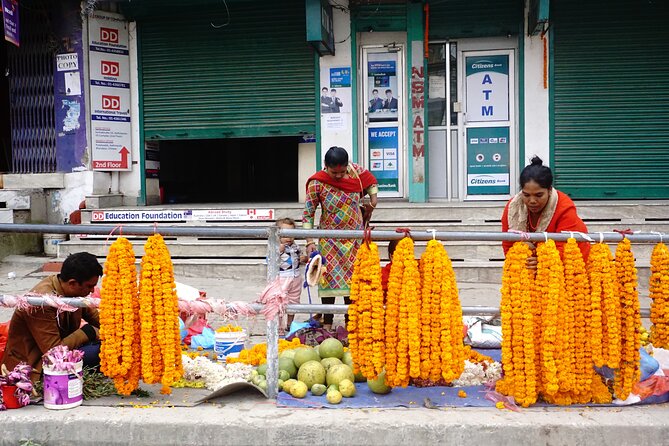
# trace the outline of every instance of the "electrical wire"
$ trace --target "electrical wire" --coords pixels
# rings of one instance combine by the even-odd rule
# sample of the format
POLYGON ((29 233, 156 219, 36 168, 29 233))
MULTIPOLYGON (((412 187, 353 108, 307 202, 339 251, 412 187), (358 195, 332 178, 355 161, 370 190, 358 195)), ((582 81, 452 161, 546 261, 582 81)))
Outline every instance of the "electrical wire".
POLYGON ((214 29, 219 29, 229 25, 231 22, 231 17, 228 5, 226 0, 222 0, 223 3, 226 9, 227 17, 227 22, 220 25, 215 24, 211 21, 210 24, 214 29))

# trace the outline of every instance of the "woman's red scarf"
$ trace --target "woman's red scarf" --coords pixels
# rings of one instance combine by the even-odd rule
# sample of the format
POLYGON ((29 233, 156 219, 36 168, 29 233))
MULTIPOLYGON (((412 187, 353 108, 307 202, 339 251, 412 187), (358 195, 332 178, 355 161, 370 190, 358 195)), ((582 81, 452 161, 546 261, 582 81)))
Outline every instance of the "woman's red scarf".
POLYGON ((356 192, 361 193, 369 187, 377 183, 376 179, 368 170, 364 169, 360 172, 355 171, 355 167, 351 167, 357 177, 353 177, 349 174, 349 178, 344 178, 337 180, 333 178, 324 170, 319 171, 310 177, 307 182, 307 188, 310 181, 316 180, 337 188, 347 193, 352 193, 356 192))

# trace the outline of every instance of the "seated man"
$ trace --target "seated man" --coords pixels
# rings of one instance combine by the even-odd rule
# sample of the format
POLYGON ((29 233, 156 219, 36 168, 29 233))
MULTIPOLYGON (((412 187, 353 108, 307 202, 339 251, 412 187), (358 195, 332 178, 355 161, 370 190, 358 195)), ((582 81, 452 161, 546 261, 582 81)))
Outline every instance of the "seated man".
MULTIPOLYGON (((64 345, 72 349, 78 348, 84 352, 84 366, 92 367, 99 365, 99 317, 97 309, 79 308, 75 312, 63 311, 58 313, 55 307, 32 307, 26 310, 15 310, 11 320, 3 363, 11 371, 19 362, 25 362, 33 367, 32 381, 37 381, 40 377, 42 369, 42 355, 57 345, 64 345), (80 326, 83 318, 88 324, 80 326)), ((32 293, 65 297, 86 297, 93 291, 103 271, 95 256, 85 251, 68 256, 63 263, 60 274, 45 278, 32 289, 32 293)))

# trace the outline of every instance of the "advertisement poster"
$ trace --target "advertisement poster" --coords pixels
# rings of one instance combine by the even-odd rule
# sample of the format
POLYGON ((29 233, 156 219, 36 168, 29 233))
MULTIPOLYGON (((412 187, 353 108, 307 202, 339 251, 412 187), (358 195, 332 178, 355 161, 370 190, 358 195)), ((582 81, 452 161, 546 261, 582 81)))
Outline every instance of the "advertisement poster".
POLYGON ((368 137, 369 145, 369 170, 377 178, 380 192, 395 192, 399 191, 399 163, 398 154, 399 150, 398 137, 398 127, 381 127, 377 128, 370 128, 368 137))
POLYGON ((347 124, 349 120, 346 114, 350 114, 352 110, 351 77, 351 71, 350 67, 322 67, 320 76, 321 92, 320 98, 321 114, 321 128, 324 130, 338 131, 347 129, 347 124))
POLYGON ((123 17, 117 14, 97 11, 89 16, 89 71, 91 88, 92 166, 94 170, 112 171, 117 170, 131 170, 130 148, 131 144, 130 92, 129 69, 128 34, 127 23, 123 17))
POLYGON ((466 100, 467 122, 509 121, 509 55, 488 55, 486 56, 466 57, 466 100))
POLYGON ((18 47, 20 46, 19 17, 19 7, 18 0, 2 0, 2 6, 5 40, 13 44, 18 47))
POLYGON ((487 128, 467 128, 467 195, 502 195, 510 193, 510 154, 509 127, 491 127, 487 128))
POLYGON ((397 55, 386 53, 370 54, 367 69, 368 82, 367 89, 369 97, 367 99, 367 108, 370 122, 389 121, 397 121, 399 108, 401 104, 401 99, 399 93, 397 78, 397 60, 387 60, 397 55))

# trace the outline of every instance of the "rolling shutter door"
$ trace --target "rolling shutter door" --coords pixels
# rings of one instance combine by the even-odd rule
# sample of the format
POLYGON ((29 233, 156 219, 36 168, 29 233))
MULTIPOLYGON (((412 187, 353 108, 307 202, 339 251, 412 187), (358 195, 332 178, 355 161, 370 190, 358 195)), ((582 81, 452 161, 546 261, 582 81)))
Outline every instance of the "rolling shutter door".
POLYGON ((553 166, 557 187, 577 198, 605 198, 618 199, 669 198, 669 27, 669 6, 664 2, 589 1, 562 0, 554 3, 551 18, 554 33, 553 90, 554 133, 553 166))
POLYGON ((197 3, 192 6, 171 2, 163 2, 149 14, 138 19, 145 138, 180 139, 275 136, 310 134, 315 132, 315 91, 314 56, 306 41, 304 1, 227 1, 229 17, 222 2, 197 3))
POLYGON ((498 0, 493 2, 482 0, 437 0, 428 2, 430 6, 429 19, 429 39, 451 39, 473 37, 505 36, 508 34, 517 35, 523 18, 523 0, 498 0))

